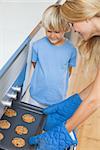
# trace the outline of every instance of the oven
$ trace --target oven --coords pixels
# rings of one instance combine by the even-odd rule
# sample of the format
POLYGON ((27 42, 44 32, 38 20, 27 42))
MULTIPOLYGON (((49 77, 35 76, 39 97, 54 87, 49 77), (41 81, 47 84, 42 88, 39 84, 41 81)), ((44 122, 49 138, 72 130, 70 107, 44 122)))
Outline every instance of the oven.
MULTIPOLYGON (((18 149, 23 150, 35 150, 36 148, 36 146, 33 146, 29 145, 29 138, 30 136, 34 136, 41 133, 42 132, 46 117, 42 112, 42 109, 38 107, 22 102, 18 101, 13 101, 12 106, 11 105, 10 109, 12 109, 16 112, 16 116, 10 117, 6 116, 5 113, 3 115, 1 119, 2 120, 6 120, 10 123, 10 127, 7 129, 1 129, 0 127, 0 133, 2 133, 4 137, 0 142, 0 149, 3 150, 20 150, 18 149), (25 142, 25 145, 24 146, 20 148, 13 145, 12 142, 13 138, 23 138, 25 142), (18 126, 23 126, 27 128, 29 133, 25 134, 20 135, 15 132, 15 128, 18 126), (34 118, 35 116, 35 120, 34 122, 28 123, 23 121, 22 116, 25 114, 29 114, 33 116, 34 118)), ((8 109, 10 107, 6 108, 8 109)))

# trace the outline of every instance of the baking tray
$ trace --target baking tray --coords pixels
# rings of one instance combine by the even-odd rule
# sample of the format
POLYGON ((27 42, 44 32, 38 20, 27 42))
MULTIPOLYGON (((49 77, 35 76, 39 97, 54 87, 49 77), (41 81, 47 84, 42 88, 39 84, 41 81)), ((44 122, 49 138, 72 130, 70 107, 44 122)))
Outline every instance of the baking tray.
POLYGON ((38 107, 22 102, 20 102, 14 101, 11 108, 15 110, 17 112, 17 116, 13 117, 11 117, 11 118, 4 115, 3 115, 1 119, 5 119, 9 121, 11 125, 9 129, 0 129, 0 130, 3 134, 4 135, 4 139, 0 141, 0 150, 35 150, 36 148, 36 146, 33 146, 29 145, 28 140, 29 142, 29 137, 39 134, 42 132, 46 117, 42 112, 42 109, 38 107), (12 143, 13 142, 11 142, 14 137, 19 137, 24 138, 26 143, 24 147, 20 148, 16 148, 12 143), (15 130, 16 126, 19 126, 17 125, 22 125, 28 128, 28 134, 24 135, 20 135, 16 134, 15 130), (23 121, 21 117, 22 115, 27 114, 27 113, 33 115, 35 117, 36 121, 32 123, 28 123, 24 122, 23 121))

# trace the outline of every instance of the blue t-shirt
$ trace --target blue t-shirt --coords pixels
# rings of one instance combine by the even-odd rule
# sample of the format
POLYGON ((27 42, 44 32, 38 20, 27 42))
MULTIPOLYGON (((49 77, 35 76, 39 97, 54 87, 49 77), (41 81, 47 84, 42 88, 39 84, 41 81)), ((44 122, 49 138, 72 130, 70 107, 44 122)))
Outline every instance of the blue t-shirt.
POLYGON ((65 97, 68 86, 69 72, 68 68, 71 66, 75 66, 76 64, 76 54, 77 54, 76 50, 73 46, 71 42, 68 40, 65 41, 63 45, 57 46, 54 45, 50 43, 47 37, 45 37, 35 42, 32 47, 32 62, 36 62, 35 70, 34 70, 31 81, 30 86, 30 94, 33 99, 38 100, 36 101, 42 104, 50 105, 61 102, 65 97))

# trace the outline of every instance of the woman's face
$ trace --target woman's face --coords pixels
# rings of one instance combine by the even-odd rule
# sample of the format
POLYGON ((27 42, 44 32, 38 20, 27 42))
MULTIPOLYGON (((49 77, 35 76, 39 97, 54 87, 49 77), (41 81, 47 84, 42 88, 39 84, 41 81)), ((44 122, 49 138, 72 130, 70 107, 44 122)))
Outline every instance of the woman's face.
POLYGON ((94 30, 93 25, 91 21, 92 20, 86 20, 88 21, 83 21, 74 23, 73 22, 72 27, 74 31, 79 33, 83 38, 85 41, 91 38, 94 34, 94 30))

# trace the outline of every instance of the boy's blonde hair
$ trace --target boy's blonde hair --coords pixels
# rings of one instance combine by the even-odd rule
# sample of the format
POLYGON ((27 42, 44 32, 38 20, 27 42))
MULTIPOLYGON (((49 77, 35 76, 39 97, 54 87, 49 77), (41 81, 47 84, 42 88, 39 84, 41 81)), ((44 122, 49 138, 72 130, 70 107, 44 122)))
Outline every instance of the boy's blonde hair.
POLYGON ((51 6, 47 8, 43 14, 42 19, 42 23, 43 27, 47 30, 60 31, 64 31, 65 32, 69 31, 69 26, 65 19, 61 16, 60 11, 60 5, 56 4, 55 5, 51 5, 51 6))
MULTIPOLYGON (((62 16, 65 18, 67 22, 74 23, 80 21, 82 21, 93 18, 94 17, 100 17, 100 0, 66 0, 66 1, 61 7, 60 11, 62 16)), ((93 37, 87 41, 85 41, 82 39, 77 37, 78 41, 77 43, 77 47, 78 47, 80 52, 84 59, 84 62, 88 63, 86 64, 98 65, 100 62, 100 36, 95 36, 93 37)))

